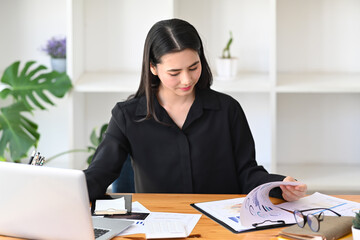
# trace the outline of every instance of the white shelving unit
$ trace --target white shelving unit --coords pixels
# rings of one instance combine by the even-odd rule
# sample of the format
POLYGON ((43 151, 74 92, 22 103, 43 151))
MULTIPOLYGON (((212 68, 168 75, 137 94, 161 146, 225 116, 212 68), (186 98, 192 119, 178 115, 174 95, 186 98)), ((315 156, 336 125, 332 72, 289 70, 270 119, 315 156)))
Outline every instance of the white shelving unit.
MULTIPOLYGON (((143 45, 148 31, 153 24, 159 20, 176 17, 187 20, 197 28, 202 38, 207 58, 214 71, 213 89, 230 94, 239 101, 245 111, 256 142, 257 160, 270 171, 293 176, 307 183, 310 191, 319 191, 333 193, 360 193, 360 149, 358 145, 360 140, 360 1, 356 0, 189 0, 157 0, 153 1, 133 0, 56 0, 59 5, 66 4, 63 14, 66 18, 66 33, 68 41, 68 73, 73 80, 75 86, 71 96, 71 111, 67 113, 69 121, 69 148, 83 148, 89 144, 88 139, 92 129, 108 121, 112 107, 136 91, 139 84, 143 45), (239 57, 239 74, 232 82, 216 77, 214 65, 228 39, 230 29, 233 35, 232 55, 239 57)), ((71 167, 83 169, 85 162, 80 155, 76 155, 71 167)), ((12 0, 4 0, 13 10, 20 14, 12 0)), ((5 17, 0 16, 0 26, 5 27, 5 17)), ((1 40, 11 45, 11 37, 6 37, 1 40)), ((4 58, 0 58, 0 71, 4 66, 4 58)), ((25 7, 25 1, 15 0, 19 4, 25 7)), ((7 51, 5 55, 12 58, 13 53, 7 51)), ((37 4, 44 3, 40 0, 31 0, 37 4)), ((47 10, 55 11, 48 5, 47 10)))
POLYGON ((360 46, 353 41, 360 41, 360 2, 352 0, 339 1, 329 0, 303 1, 294 1, 278 0, 276 9, 277 23, 277 42, 276 46, 277 64, 276 94, 277 98, 277 122, 276 141, 277 171, 293 175, 302 180, 309 183, 309 189, 313 191, 325 191, 331 193, 348 193, 360 191, 360 178, 357 174, 360 170, 359 148, 355 145, 359 142, 360 129, 357 123, 360 119, 360 74, 360 46))

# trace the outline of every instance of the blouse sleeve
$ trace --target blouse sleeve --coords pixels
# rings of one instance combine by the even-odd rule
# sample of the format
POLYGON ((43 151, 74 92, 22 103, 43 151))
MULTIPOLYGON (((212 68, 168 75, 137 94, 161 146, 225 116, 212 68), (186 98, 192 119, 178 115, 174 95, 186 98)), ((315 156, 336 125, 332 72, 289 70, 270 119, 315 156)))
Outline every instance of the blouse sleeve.
MULTIPOLYGON (((269 174, 263 167, 258 165, 256 161, 255 154, 255 146, 253 138, 245 115, 240 105, 237 101, 234 101, 230 112, 233 113, 232 120, 232 130, 233 146, 237 170, 238 179, 241 192, 246 194, 256 187, 262 184, 267 182, 278 181, 282 181, 285 177, 280 175, 274 174, 269 174)), ((272 196, 281 198, 281 191, 272 191, 272 196)))
POLYGON ((90 200, 94 200, 103 196, 105 193, 109 185, 119 176, 122 166, 126 159, 130 149, 125 130, 126 128, 126 123, 124 115, 119 105, 116 105, 112 111, 112 116, 104 137, 97 149, 91 163, 88 168, 84 171, 86 178, 89 196, 90 200))

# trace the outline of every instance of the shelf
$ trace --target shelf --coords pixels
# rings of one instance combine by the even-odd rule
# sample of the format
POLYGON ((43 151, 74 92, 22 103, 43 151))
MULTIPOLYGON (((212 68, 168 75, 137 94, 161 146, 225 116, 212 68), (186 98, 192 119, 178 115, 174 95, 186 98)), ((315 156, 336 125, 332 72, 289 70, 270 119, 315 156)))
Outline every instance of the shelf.
POLYGON ((135 73, 131 72, 127 73, 119 73, 99 72, 94 73, 87 73, 83 74, 75 84, 75 91, 80 92, 85 92, 93 93, 100 92, 98 93, 105 92, 130 92, 134 93, 138 88, 140 81, 140 73, 135 73))
POLYGON ((221 77, 215 76, 214 77, 212 88, 215 90, 222 92, 226 92, 230 93, 237 92, 235 93, 244 92, 269 92, 271 88, 270 83, 269 74, 254 73, 249 74, 241 74, 234 78, 230 79, 226 79, 221 77))
POLYGON ((311 72, 315 71, 324 72, 358 72, 360 68, 360 45, 355 43, 360 42, 360 30, 359 26, 360 18, 359 10, 360 6, 360 2, 356 0, 329 1, 323 0, 311 1, 295 0, 291 1, 285 0, 276 0, 276 44, 277 70, 283 72, 311 72))
POLYGON ((295 164, 279 164, 277 167, 277 172, 280 174, 291 176, 307 184, 309 193, 317 191, 319 192, 333 194, 360 194, 360 165, 344 165, 340 164, 295 164))
POLYGON ((355 93, 360 92, 360 73, 295 73, 287 74, 289 73, 279 73, 278 76, 277 86, 276 88, 277 92, 292 93, 355 93))
MULTIPOLYGON (((279 93, 360 93, 360 74, 318 74, 314 73, 288 74, 278 74, 278 83, 275 90, 279 93)), ((80 92, 135 92, 138 88, 140 81, 140 73, 132 72, 122 73, 100 72, 84 73, 75 84, 75 91, 80 92)), ((253 73, 255 74, 241 74, 234 78, 230 79, 226 79, 216 76, 214 78, 212 88, 217 91, 231 93, 241 93, 245 92, 256 93, 266 93, 272 90, 268 74, 253 73)))
MULTIPOLYGON (((133 72, 123 73, 99 72, 95 72, 83 74, 75 84, 75 91, 80 92, 87 92, 91 93, 100 92, 135 92, 138 88, 140 81, 140 73, 133 72)), ((212 88, 218 91, 225 92, 270 92, 270 82, 267 74, 242 74, 228 81, 215 76, 213 82, 212 88)))

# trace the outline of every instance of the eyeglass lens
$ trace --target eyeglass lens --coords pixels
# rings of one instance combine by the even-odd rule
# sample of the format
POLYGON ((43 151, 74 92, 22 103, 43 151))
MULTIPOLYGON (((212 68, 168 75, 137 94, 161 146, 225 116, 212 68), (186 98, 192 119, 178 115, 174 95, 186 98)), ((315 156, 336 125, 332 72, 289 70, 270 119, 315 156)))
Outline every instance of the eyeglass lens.
POLYGON ((298 226, 302 228, 305 226, 305 222, 304 215, 299 211, 295 210, 294 213, 295 219, 298 226))
POLYGON ((306 222, 308 222, 308 224, 312 231, 316 232, 319 231, 320 227, 320 221, 323 219, 324 215, 322 211, 319 215, 320 216, 313 215, 315 214, 310 214, 306 216, 303 215, 303 213, 297 210, 295 210, 294 213, 295 219, 298 226, 302 228, 305 226, 306 222))
POLYGON ((319 223, 318 219, 315 215, 311 214, 309 215, 307 215, 307 221, 309 225, 312 230, 312 231, 316 232, 319 231, 320 224, 319 223))

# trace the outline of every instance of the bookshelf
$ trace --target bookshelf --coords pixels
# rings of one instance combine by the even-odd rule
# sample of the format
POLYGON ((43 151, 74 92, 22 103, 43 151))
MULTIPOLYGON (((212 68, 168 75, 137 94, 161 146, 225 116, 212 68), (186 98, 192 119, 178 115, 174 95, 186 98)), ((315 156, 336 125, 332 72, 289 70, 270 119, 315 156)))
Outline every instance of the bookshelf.
MULTIPOLYGON (((68 72, 74 83, 74 89, 69 100, 68 122, 69 134, 68 148, 82 148, 88 144, 89 134, 94 126, 100 126, 110 119, 110 111, 117 101, 121 101, 138 88, 144 40, 149 29, 158 20, 176 17, 188 20, 198 29, 204 43, 206 56, 214 72, 213 89, 230 94, 239 101, 245 111, 255 139, 258 161, 270 171, 293 176, 308 183, 310 191, 344 192, 360 188, 360 177, 356 173, 360 172, 360 149, 357 145, 360 141, 360 68, 360 2, 356 0, 204 0, 156 0, 151 2, 139 0, 108 0, 104 1, 88 0, 56 0, 57 4, 63 6, 61 19, 65 18, 66 34, 68 39, 68 72), (231 29, 233 36, 232 54, 239 58, 238 64, 239 74, 233 81, 217 78, 215 70, 215 60, 221 53, 231 29)), ((85 163, 74 159, 71 166, 75 168, 83 168, 85 163)), ((44 4, 45 0, 31 0, 36 4, 44 4)), ((0 59, 0 71, 4 66, 4 58, 0 59)), ((14 1, 25 8, 25 1, 14 1)), ((21 11, 13 6, 12 10, 20 15, 21 11)), ((4 0, 7 5, 14 4, 12 0, 4 0)), ((12 54, 8 50, 5 55, 12 58, 12 54)), ((49 11, 56 12, 52 7, 46 6, 49 11)), ((9 36, 1 40, 10 42, 9 36)), ((1 20, 0 26, 5 27, 5 23, 1 20)), ((39 16, 44 22, 48 18, 39 16)), ((25 49, 31 48, 26 44, 25 49)))

